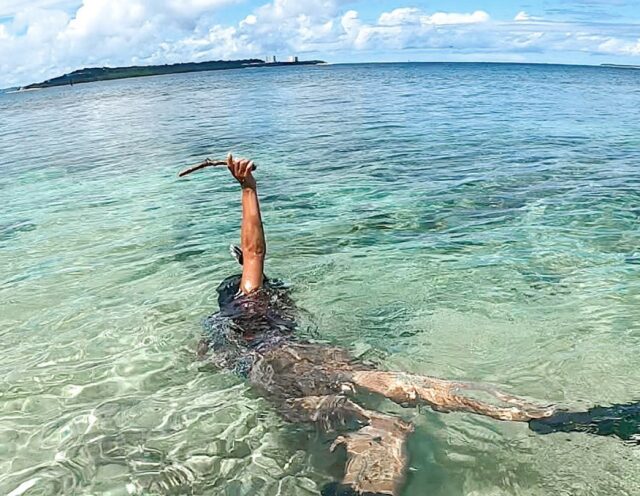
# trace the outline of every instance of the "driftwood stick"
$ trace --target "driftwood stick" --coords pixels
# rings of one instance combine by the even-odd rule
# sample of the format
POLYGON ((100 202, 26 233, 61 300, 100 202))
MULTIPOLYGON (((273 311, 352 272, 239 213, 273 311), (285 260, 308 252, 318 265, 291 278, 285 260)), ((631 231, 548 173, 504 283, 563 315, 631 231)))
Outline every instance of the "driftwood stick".
MULTIPOLYGON (((189 174, 208 167, 224 166, 228 165, 226 160, 212 160, 208 158, 201 163, 186 169, 182 171, 178 174, 179 177, 183 177, 189 174)), ((255 171, 257 167, 254 163, 252 170, 255 171)))

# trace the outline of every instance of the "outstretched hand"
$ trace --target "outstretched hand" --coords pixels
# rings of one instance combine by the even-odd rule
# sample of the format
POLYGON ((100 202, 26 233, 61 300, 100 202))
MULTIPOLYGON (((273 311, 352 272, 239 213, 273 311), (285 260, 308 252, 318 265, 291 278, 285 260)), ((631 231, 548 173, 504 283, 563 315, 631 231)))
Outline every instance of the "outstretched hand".
POLYGON ((241 185, 244 188, 256 189, 256 181, 252 174, 254 167, 253 161, 248 159, 234 159, 230 152, 227 157, 227 166, 233 176, 241 185))

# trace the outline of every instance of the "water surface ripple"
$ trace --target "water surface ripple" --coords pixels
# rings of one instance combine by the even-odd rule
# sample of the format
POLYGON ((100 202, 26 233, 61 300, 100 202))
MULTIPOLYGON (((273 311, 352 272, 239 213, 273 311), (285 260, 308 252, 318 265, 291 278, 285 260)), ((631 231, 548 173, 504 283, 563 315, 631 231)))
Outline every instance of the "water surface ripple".
MULTIPOLYGON (((107 82, 0 96, 0 343, 0 491, 1 495, 136 494, 310 495, 336 475, 337 465, 322 442, 283 422, 241 380, 194 361, 201 319, 216 308, 214 286, 236 269, 225 247, 238 239, 239 192, 221 170, 177 180, 176 171, 207 156, 221 156, 230 148, 259 162, 259 180, 270 251, 267 272, 292 282, 298 303, 313 315, 318 336, 394 367, 418 373, 496 383, 519 394, 575 406, 640 400, 640 72, 600 68, 471 64, 390 64, 267 69, 188 74, 107 82)), ((640 486, 639 452, 613 439, 574 434, 538 436, 520 424, 498 423, 466 414, 411 413, 418 427, 410 446, 412 464, 404 496, 634 495, 640 486)))

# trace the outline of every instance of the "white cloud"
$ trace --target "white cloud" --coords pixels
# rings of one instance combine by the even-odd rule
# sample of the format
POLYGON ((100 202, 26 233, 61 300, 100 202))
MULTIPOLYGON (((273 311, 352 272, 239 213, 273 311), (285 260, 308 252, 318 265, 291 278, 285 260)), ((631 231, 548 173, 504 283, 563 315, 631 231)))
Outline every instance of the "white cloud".
MULTIPOLYGON (((75 7, 81 4, 81 0, 28 0, 28 8, 37 9, 64 10, 75 7)), ((25 9, 25 5, 27 2, 24 0, 3 0, 0 3, 0 17, 13 17, 25 9)))
POLYGON ((250 14, 242 21, 241 21, 240 25, 253 25, 257 23, 257 18, 255 15, 251 14, 250 14))
POLYGON ((524 11, 519 11, 514 18, 514 21, 519 22, 534 22, 543 21, 545 20, 541 17, 533 16, 528 13, 524 11))
POLYGON ((429 24, 440 25, 471 24, 486 22, 489 20, 489 15, 483 11, 476 11, 470 14, 460 13, 449 13, 439 12, 432 15, 424 17, 425 23, 429 24))
POLYGON ((397 8, 390 12, 383 12, 378 19, 378 24, 382 26, 393 26, 411 24, 420 24, 421 9, 413 8, 397 8))
MULTIPOLYGON (((17 12, 9 24, 3 26, 3 34, 0 38, 0 86, 30 82, 47 78, 87 65, 123 65, 145 61, 165 62, 159 55, 194 31, 201 16, 231 3, 236 0, 84 0, 72 17, 64 11, 54 8, 45 9, 29 6, 17 12)), ((44 2, 39 4, 58 5, 65 2, 44 2)), ((190 54, 182 53, 189 59, 190 54)))
POLYGON ((0 12, 12 12, 12 21, 0 25, 0 87, 40 80, 89 65, 127 65, 133 63, 166 63, 226 58, 260 57, 269 54, 287 55, 297 53, 331 58, 332 53, 346 54, 369 50, 374 59, 376 53, 410 49, 442 50, 454 54, 465 54, 474 59, 482 58, 482 53, 487 59, 523 57, 530 53, 557 54, 566 53, 601 54, 624 57, 633 63, 640 54, 639 26, 633 24, 579 23, 559 22, 533 17, 522 10, 511 20, 498 20, 482 10, 471 12, 431 12, 411 7, 401 7, 379 14, 376 21, 366 23, 356 10, 345 10, 350 0, 274 0, 246 13, 237 23, 225 24, 216 21, 216 13, 225 7, 242 0, 84 0, 81 4, 68 0, 37 0, 29 3, 12 0, 4 0, 0 12))
POLYGON ((378 25, 383 26, 432 25, 444 25, 471 24, 489 21, 490 15, 483 11, 476 11, 472 13, 455 13, 437 12, 430 15, 416 8, 399 8, 390 12, 386 12, 381 14, 378 21, 378 25))
POLYGON ((620 53, 631 56, 640 56, 640 38, 634 42, 626 42, 621 40, 609 38, 598 45, 598 50, 603 53, 620 54, 620 53))
POLYGON ((275 0, 256 10, 258 17, 268 20, 284 20, 294 18, 300 15, 312 17, 332 17, 336 15, 342 5, 348 3, 348 0, 275 0))

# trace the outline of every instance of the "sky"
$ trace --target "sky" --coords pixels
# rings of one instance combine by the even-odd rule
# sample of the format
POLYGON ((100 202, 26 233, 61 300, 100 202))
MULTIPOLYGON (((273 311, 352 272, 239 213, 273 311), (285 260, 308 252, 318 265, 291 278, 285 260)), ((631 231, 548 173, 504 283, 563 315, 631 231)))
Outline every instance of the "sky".
POLYGON ((640 64, 640 0, 448 0, 273 0, 269 2, 249 0, 0 0, 0 88, 37 82, 85 67, 155 64, 225 59, 258 58, 274 55, 281 59, 294 54, 303 59, 321 59, 332 63, 355 62, 426 61, 473 61, 593 64, 609 63, 640 64))

